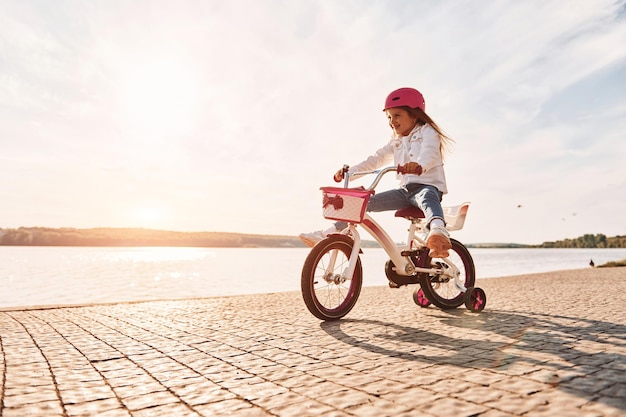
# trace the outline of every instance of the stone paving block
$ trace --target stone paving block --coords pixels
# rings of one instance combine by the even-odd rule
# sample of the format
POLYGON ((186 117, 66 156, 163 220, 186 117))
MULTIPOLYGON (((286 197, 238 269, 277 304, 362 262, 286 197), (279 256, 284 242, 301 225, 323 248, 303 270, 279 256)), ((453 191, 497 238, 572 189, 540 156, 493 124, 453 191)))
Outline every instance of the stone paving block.
POLYGON ((551 384, 544 384, 530 379, 519 377, 511 377, 511 378, 499 381, 491 385, 493 387, 497 389, 503 390, 515 393, 522 395, 528 395, 546 390, 551 388, 551 384))
POLYGON ((234 358, 229 363, 244 369, 269 367, 277 365, 276 362, 263 358, 248 353, 234 358))
POLYGON ((587 403, 581 407, 582 411, 589 414, 595 413, 596 415, 612 417, 622 417, 626 416, 626 412, 624 410, 624 400, 619 398, 603 398, 596 401, 587 403))
POLYGON ((38 384, 40 385, 20 385, 4 386, 4 398, 13 396, 16 397, 27 394, 34 394, 47 392, 50 393, 55 393, 56 391, 55 387, 52 382, 48 382, 47 385, 38 384))
POLYGON ((476 404, 456 398, 443 397, 421 406, 419 409, 432 414, 443 417, 453 417, 472 416, 479 415, 489 409, 485 406, 476 404))
POLYGON ((541 397, 516 395, 512 395, 506 395, 494 400, 485 402, 483 405, 488 407, 507 412, 512 414, 523 415, 534 409, 548 405, 548 399, 541 397))
POLYGON ((348 365, 357 365, 362 363, 364 359, 356 355, 350 354, 341 354, 333 360, 334 364, 343 366, 348 367, 348 365))
POLYGON ((457 399, 481 405, 487 402, 497 401, 510 393, 502 391, 490 386, 485 386, 473 385, 461 391, 451 395, 457 399))
POLYGON ((134 375, 138 372, 134 371, 137 367, 134 363, 120 354, 116 352, 113 356, 102 359, 91 359, 90 362, 99 373, 104 373, 109 372, 118 374, 119 376, 126 375, 134 375))
POLYGON ((157 405, 153 407, 145 408, 132 412, 132 417, 170 417, 174 416, 179 417, 199 417, 200 414, 184 405, 179 403, 172 403, 174 404, 157 405))
POLYGON ((608 353, 607 352, 606 356, 609 360, 606 364, 600 365, 600 368, 607 370, 611 370, 617 372, 626 372, 626 360, 623 359, 626 354, 626 347, 625 345, 621 352, 618 353, 616 348, 616 352, 608 353))
POLYGON ((341 366, 330 366, 325 368, 317 369, 312 369, 308 371, 308 374, 328 379, 337 383, 341 383, 345 378, 356 374, 356 372, 348 368, 341 366))
POLYGON ((260 408, 254 406, 250 403, 241 399, 235 398, 208 404, 205 404, 194 407, 194 410, 203 416, 210 417, 218 416, 257 417, 271 416, 272 414, 260 408))
POLYGON ((328 369, 334 366, 330 363, 320 361, 308 358, 303 358, 296 362, 289 364, 289 362, 279 362, 286 366, 290 366, 299 371, 306 373, 318 370, 328 369))
POLYGON ((367 383, 363 385, 358 386, 357 388, 365 392, 376 396, 380 396, 391 392, 402 391, 409 389, 411 385, 390 380, 381 379, 376 381, 367 383))
POLYGON ((573 378, 563 383, 563 386, 569 390, 596 394, 616 384, 614 381, 597 378, 593 376, 582 376, 573 378))
POLYGON ((275 364, 276 365, 264 367, 260 373, 266 380, 271 381, 281 381, 295 376, 299 376, 304 375, 304 372, 297 370, 293 369, 283 365, 275 364))
POLYGON ((403 404, 391 402, 382 398, 378 398, 373 402, 363 403, 352 407, 346 408, 345 411, 356 416, 363 417, 394 417, 400 414, 412 411, 411 408, 403 404))
POLYGON ((84 383, 88 384, 92 382, 97 382, 102 380, 101 376, 90 363, 80 364, 76 364, 75 362, 64 366, 61 364, 56 364, 51 367, 52 373, 54 374, 57 381, 61 381, 68 384, 84 383))
POLYGON ((470 369, 463 372, 455 376, 457 378, 475 384, 485 386, 489 386, 504 379, 506 376, 493 371, 489 369, 470 369))
POLYGON ((271 382, 261 382, 258 383, 242 385, 230 388, 229 390, 247 401, 252 401, 256 399, 267 397, 287 392, 287 389, 271 382))
POLYGON ((87 400, 75 403, 66 403, 65 408, 68 416, 99 416, 107 415, 112 417, 115 416, 122 416, 126 417, 130 416, 130 413, 117 398, 107 398, 109 399, 87 400))
POLYGON ((363 404, 367 404, 376 401, 377 397, 374 396, 355 389, 349 389, 347 390, 326 392, 323 394, 315 396, 316 399, 332 407, 344 410, 358 406, 363 404))
POLYGON ((365 385, 374 383, 383 380, 382 376, 371 375, 366 372, 360 371, 358 372, 352 372, 342 376, 338 379, 334 379, 332 380, 341 385, 348 387, 360 387, 365 385))
MULTIPOLYGON (((382 360, 380 361, 375 360, 366 358, 361 358, 360 362, 349 364, 343 364, 346 368, 363 373, 371 374, 373 375, 377 372, 379 372, 379 369, 387 365, 382 360)), ((402 369, 409 369, 405 364, 402 369)))
POLYGON ((410 387, 412 388, 400 391, 396 391, 381 395, 381 398, 396 403, 402 404, 412 409, 417 409, 424 404, 430 403, 440 398, 445 397, 445 394, 426 389, 419 387, 410 387))
POLYGON ((546 384, 551 387, 556 387, 561 385, 565 383, 578 375, 579 374, 568 369, 552 369, 540 368, 528 374, 523 377, 543 384, 546 384))
POLYGON ((57 383, 57 388, 62 399, 65 404, 78 404, 82 403, 115 398, 115 394, 110 386, 106 385, 104 381, 91 381, 89 382, 78 382, 69 384, 61 383, 57 383))
POLYGON ((121 402, 132 412, 143 409, 163 405, 181 403, 180 399, 168 391, 159 391, 155 392, 148 392, 141 394, 125 397, 120 397, 121 402))
POLYGON ((532 417, 550 417, 555 416, 558 412, 558 415, 570 415, 578 417, 602 417, 609 416, 611 415, 604 412, 600 413, 595 411, 589 410, 572 409, 566 408, 556 409, 548 405, 544 406, 539 406, 525 414, 525 416, 532 417))
POLYGON ((599 394, 602 398, 607 397, 618 398, 622 398, 626 399, 626 375, 624 375, 624 378, 621 383, 616 383, 599 392, 599 394))
POLYGON ((288 388, 301 387, 311 387, 326 381, 322 378, 321 378, 306 374, 303 374, 282 380, 276 382, 280 384, 280 385, 288 388))
POLYGON ((268 412, 274 415, 282 417, 292 417, 313 416, 322 415, 325 413, 336 411, 334 408, 320 402, 312 400, 308 400, 303 402, 299 402, 294 404, 288 404, 269 409, 268 412))
POLYGON ((286 404, 293 404, 302 403, 311 399, 307 396, 303 395, 290 391, 286 391, 273 395, 261 396, 261 397, 250 400, 250 402, 265 410, 268 410, 273 408, 280 407, 286 404))
POLYGON ((424 387, 427 387, 437 382, 447 378, 448 376, 446 372, 447 368, 443 368, 443 372, 439 369, 429 369, 431 368, 423 370, 410 370, 393 374, 388 374, 386 378, 394 381, 412 385, 416 385, 424 387))
POLYGON ((320 415, 319 417, 352 417, 353 415, 354 414, 349 414, 345 412, 337 410, 331 410, 320 415))
POLYGON ((429 385, 428 388, 435 391, 440 392, 444 392, 449 395, 462 393, 467 390, 476 386, 475 384, 459 379, 453 378, 446 378, 435 382, 429 385))
POLYGON ((28 405, 49 402, 53 402, 58 401, 58 397, 56 391, 52 390, 38 390, 28 393, 20 393, 16 395, 8 395, 3 398, 3 402, 5 407, 14 408, 19 407, 24 405, 28 405))
POLYGON ((61 417, 65 417, 65 412, 60 401, 48 401, 44 402, 39 402, 35 404, 27 404, 14 407, 3 405, 1 417, 21 417, 30 416, 61 417))
POLYGON ((484 412, 479 415, 481 417, 513 417, 517 416, 516 414, 512 414, 504 412, 500 410, 495 410, 491 409, 484 412))
POLYGON ((380 378, 408 371, 412 371, 430 366, 419 363, 408 363, 403 360, 398 360, 391 363, 383 363, 383 361, 370 360, 365 362, 366 366, 356 366, 350 369, 356 368, 362 372, 367 371, 366 375, 371 375, 380 378))
POLYGON ((217 383, 227 388, 237 387, 240 386, 260 383, 264 381, 263 379, 253 374, 240 370, 233 369, 228 371, 205 373, 203 375, 215 383, 217 383))
POLYGON ((147 382, 135 383, 130 385, 118 386, 113 387, 115 394, 121 398, 149 395, 153 395, 167 391, 165 387, 159 383, 155 381, 145 381, 147 382))
POLYGON ((215 387, 198 384, 194 384, 187 387, 190 388, 184 392, 181 392, 176 389, 173 390, 174 394, 180 398, 184 402, 193 406, 226 400, 236 398, 237 395, 225 388, 219 386, 215 387))
POLYGON ((300 394, 305 395, 311 398, 316 398, 328 395, 332 393, 347 391, 349 389, 342 385, 330 381, 320 380, 320 382, 312 385, 299 385, 291 387, 290 389, 295 392, 300 394))

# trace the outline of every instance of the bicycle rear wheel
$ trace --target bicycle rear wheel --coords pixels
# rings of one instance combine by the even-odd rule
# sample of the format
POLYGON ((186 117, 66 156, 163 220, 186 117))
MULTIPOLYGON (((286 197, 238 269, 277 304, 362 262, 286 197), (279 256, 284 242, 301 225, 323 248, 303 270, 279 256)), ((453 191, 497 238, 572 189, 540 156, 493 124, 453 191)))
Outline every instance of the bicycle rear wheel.
POLYGON ((302 270, 301 283, 302 296, 309 311, 316 317, 322 320, 336 320, 345 316, 354 306, 360 294, 362 283, 362 265, 358 256, 353 277, 345 277, 344 274, 347 269, 354 242, 350 237, 343 235, 332 235, 317 244, 311 251, 306 259, 302 270))
MULTIPOLYGON (((454 278, 448 275, 440 274, 442 275, 420 274, 420 285, 427 298, 436 306, 443 309, 450 309, 458 307, 464 303, 464 292, 456 286, 454 278)), ((473 260, 467 248, 460 242, 451 238, 452 247, 450 251, 450 255, 447 259, 457 267, 460 273, 459 280, 462 285, 466 288, 473 287, 475 282, 475 269, 473 260)), ((431 259, 431 266, 446 270, 451 266, 443 259, 431 259)))

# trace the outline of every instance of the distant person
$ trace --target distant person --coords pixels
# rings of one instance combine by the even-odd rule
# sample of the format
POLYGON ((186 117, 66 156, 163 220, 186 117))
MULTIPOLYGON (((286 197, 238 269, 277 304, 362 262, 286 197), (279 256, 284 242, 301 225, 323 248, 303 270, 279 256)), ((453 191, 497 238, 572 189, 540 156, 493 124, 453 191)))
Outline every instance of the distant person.
MULTIPOLYGON (((451 245, 449 235, 446 229, 441 201, 443 194, 448 193, 443 165, 443 157, 452 141, 425 112, 425 101, 423 96, 418 90, 411 88, 401 88, 391 92, 386 99, 384 108, 392 134, 389 142, 364 161, 351 167, 347 173, 374 170, 391 163, 402 166, 407 174, 397 174, 400 184, 399 188, 378 193, 371 196, 367 208, 367 212, 376 212, 401 209, 413 206, 420 208, 424 213, 429 233, 426 242, 432 258, 448 258, 451 245)), ((339 221, 326 230, 300 234, 298 238, 311 247, 330 234, 339 232, 347 227, 348 223, 339 221)), ((334 180, 339 183, 345 176, 342 168, 334 174, 334 180)))
POLYGON ((592 268, 595 267, 595 264, 592 258, 589 263, 589 264, 592 268))

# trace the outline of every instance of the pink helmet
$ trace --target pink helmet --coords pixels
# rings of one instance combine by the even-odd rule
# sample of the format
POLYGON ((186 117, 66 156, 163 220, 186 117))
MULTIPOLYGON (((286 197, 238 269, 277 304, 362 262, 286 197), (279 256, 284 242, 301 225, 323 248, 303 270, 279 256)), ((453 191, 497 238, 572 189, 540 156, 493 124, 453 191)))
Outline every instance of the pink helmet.
POLYGON ((425 111, 425 101, 423 96, 418 90, 411 88, 401 88, 391 92, 387 97, 385 103, 385 107, 383 111, 390 108, 406 106, 413 108, 419 108, 423 111, 425 111))

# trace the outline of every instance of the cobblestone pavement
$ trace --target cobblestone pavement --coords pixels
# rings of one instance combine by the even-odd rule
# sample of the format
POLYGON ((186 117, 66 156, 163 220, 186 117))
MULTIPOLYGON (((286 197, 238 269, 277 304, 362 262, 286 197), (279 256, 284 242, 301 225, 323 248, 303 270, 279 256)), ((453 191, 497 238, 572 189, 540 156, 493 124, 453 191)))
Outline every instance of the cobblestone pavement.
POLYGON ((320 322, 307 311, 298 292, 203 299, 32 309, 0 310, 0 416, 58 416, 378 416, 626 416, 626 268, 590 269, 484 280, 477 282, 488 294, 488 308, 478 315, 462 308, 451 311, 419 307, 412 302, 412 288, 364 288, 356 307, 347 317, 335 322, 320 322))

